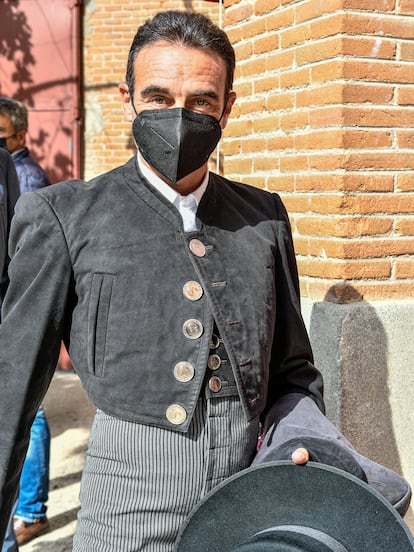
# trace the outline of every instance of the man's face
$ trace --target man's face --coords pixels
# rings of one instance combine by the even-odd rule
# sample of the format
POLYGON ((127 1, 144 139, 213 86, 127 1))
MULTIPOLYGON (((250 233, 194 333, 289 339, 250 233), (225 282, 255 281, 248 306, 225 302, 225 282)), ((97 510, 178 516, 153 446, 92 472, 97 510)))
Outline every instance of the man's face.
MULTIPOLYGON (((225 128, 235 97, 234 91, 225 98, 226 72, 226 66, 224 60, 214 52, 207 50, 202 50, 160 41, 143 48, 138 54, 135 61, 135 85, 133 99, 135 109, 137 113, 147 110, 180 107, 200 113, 212 116, 220 121, 221 128, 225 128)), ((127 120, 132 122, 135 117, 135 113, 131 104, 127 84, 121 84, 120 89, 121 95, 127 120)))
POLYGON ((7 114, 0 114, 0 138, 6 138, 6 147, 9 152, 12 153, 24 147, 25 141, 25 131, 23 130, 16 132, 12 123, 10 116, 7 114))

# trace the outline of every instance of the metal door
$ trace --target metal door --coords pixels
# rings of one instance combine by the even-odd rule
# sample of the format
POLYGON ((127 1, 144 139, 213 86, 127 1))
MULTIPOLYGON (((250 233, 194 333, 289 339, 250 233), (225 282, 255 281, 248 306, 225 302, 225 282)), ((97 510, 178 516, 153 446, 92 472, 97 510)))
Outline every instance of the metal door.
POLYGON ((47 172, 52 182, 80 176, 81 137, 80 88, 81 51, 80 16, 81 0, 0 0, 0 94, 18 99, 27 105, 29 112, 29 136, 28 145, 32 154, 40 163, 47 172))

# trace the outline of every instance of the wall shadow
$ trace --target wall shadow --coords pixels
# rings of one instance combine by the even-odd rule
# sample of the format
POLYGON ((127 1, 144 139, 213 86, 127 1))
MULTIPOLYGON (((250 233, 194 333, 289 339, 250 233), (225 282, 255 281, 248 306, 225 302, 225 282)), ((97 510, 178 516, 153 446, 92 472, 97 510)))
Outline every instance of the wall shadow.
POLYGON ((61 88, 70 83, 76 86, 76 78, 72 75, 60 79, 53 78, 53 69, 50 73, 50 78, 45 78, 44 73, 39 73, 40 59, 36 53, 37 43, 42 40, 36 32, 37 25, 46 24, 51 34, 43 39, 49 43, 47 54, 53 65, 54 60, 61 60, 60 43, 60 31, 49 24, 53 8, 53 3, 35 3, 23 6, 19 0, 0 0, 0 11, 1 30, 0 37, 0 95, 10 96, 24 103, 29 108, 29 121, 28 145, 32 155, 46 171, 52 183, 73 176, 73 160, 60 145, 59 140, 64 144, 71 144, 75 130, 67 116, 68 107, 61 88), (51 90, 53 105, 38 107, 37 95, 51 90), (47 120, 46 124, 41 123, 47 120))
POLYGON ((314 304, 312 308, 309 333, 314 351, 316 365, 322 370, 326 383, 326 400, 335 422, 359 452, 401 474, 402 469, 392 421, 392 412, 389 397, 389 386, 388 343, 385 329, 374 308, 364 300, 352 286, 333 286, 326 295, 323 302, 314 304))

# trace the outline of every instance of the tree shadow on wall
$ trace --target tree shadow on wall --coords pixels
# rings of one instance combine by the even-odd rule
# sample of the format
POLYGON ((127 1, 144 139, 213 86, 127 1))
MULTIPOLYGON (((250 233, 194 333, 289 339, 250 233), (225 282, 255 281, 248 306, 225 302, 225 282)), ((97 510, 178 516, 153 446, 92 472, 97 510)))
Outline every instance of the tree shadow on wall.
POLYGON ((32 30, 28 22, 26 14, 19 8, 19 0, 2 0, 0 3, 0 19, 1 23, 0 46, 0 57, 3 57, 14 64, 15 69, 11 76, 10 80, 17 85, 15 96, 24 101, 30 106, 33 106, 33 96, 24 92, 28 85, 33 84, 33 80, 31 69, 36 63, 31 51, 32 47, 32 30))
POLYGON ((359 452, 399 473, 402 469, 392 421, 392 411, 389 398, 388 363, 388 344, 385 329, 374 308, 364 301, 358 292, 351 286, 344 285, 331 287, 322 302, 313 304, 310 323, 310 336, 314 350, 316 364, 320 367, 326 382, 326 397, 327 403, 334 401, 338 414, 337 425, 359 452))
MULTIPOLYGON (((34 74, 36 66, 36 60, 34 56, 33 31, 26 13, 19 0, 0 0, 0 20, 1 24, 0 43, 0 95, 9 95, 25 104, 30 109, 36 110, 36 94, 45 89, 52 88, 64 82, 51 79, 38 83, 34 74), (9 85, 8 92, 4 88, 5 81, 9 85), (7 63, 2 63, 3 59, 7 63)), ((69 143, 72 138, 74 129, 65 122, 66 105, 54 98, 60 110, 54 106, 53 123, 48 125, 48 130, 29 127, 29 147, 34 158, 46 169, 52 183, 72 176, 72 159, 62 151, 57 151, 53 149, 58 137, 64 135, 69 143)), ((53 59, 54 50, 57 46, 52 39, 51 44, 50 58, 53 59)), ((45 3, 40 13, 46 20, 48 16, 45 3)), ((74 77, 70 76, 65 80, 70 80, 74 77)))

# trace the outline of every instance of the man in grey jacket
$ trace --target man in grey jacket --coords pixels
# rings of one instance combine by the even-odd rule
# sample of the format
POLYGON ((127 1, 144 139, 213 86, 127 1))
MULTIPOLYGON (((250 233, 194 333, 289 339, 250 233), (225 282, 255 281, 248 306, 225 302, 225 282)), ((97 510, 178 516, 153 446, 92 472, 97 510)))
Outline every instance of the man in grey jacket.
MULTIPOLYGON (((62 337, 69 345, 70 356, 90 398, 97 407, 82 480, 81 503, 73 550, 77 552, 172 552, 179 528, 192 508, 212 488, 231 475, 249 466, 255 457, 262 426, 268 434, 258 456, 297 440, 288 455, 297 463, 306 463, 312 450, 298 439, 330 430, 334 442, 338 436, 323 416, 322 379, 314 365, 308 337, 300 312, 298 278, 288 217, 279 196, 223 178, 208 171, 208 160, 225 127, 236 97, 232 89, 235 55, 226 34, 199 13, 162 11, 138 29, 129 54, 126 82, 119 86, 125 114, 130 122, 139 153, 125 165, 87 183, 80 181, 67 182, 24 196, 18 203, 11 241, 10 287, 5 302, 5 318, 0 333, 0 352, 7 341, 7 351, 0 356, 0 372, 4 385, 0 392, 0 414, 5 421, 0 428, 1 521, 12 503, 27 442, 30 425, 52 377, 62 337), (13 333, 18 325, 20 338, 31 343, 23 351, 13 333)), ((398 500, 409 493, 403 484, 398 500)))
MULTIPOLYGON (((20 194, 19 187, 19 182, 13 162, 8 152, 0 147, 0 273, 2 276, 2 290, 0 296, 0 306, 3 299, 3 293, 7 286, 7 266, 8 262, 7 247, 11 220, 14 212, 14 206, 20 194)), ((18 548, 12 525, 12 520, 10 517, 10 522, 7 528, 5 539, 1 552, 17 552, 18 548)))

